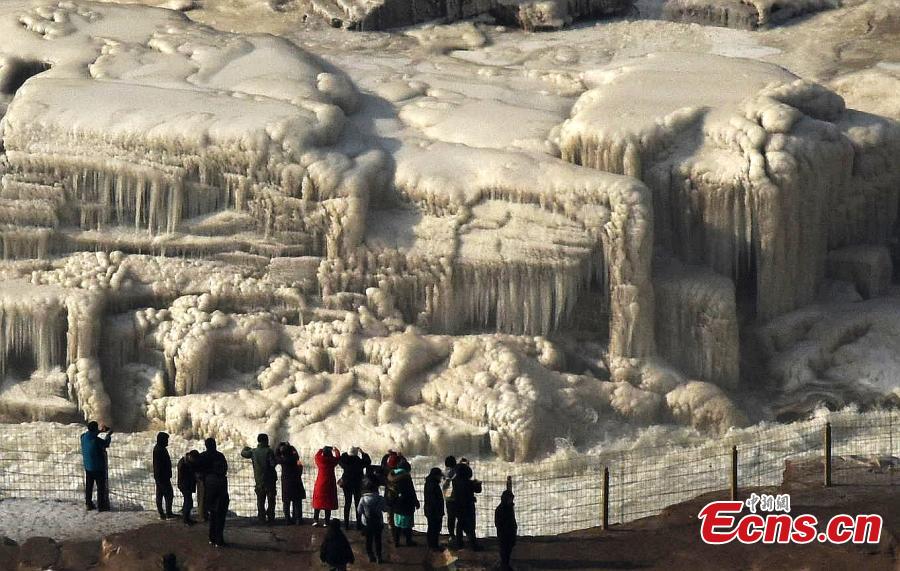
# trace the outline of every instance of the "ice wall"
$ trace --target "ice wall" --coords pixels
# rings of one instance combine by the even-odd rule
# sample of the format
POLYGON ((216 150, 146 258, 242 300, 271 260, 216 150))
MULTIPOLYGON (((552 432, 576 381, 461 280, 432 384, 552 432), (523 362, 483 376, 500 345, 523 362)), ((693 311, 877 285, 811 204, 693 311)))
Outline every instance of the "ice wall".
POLYGON ((458 0, 444 3, 437 3, 424 0, 388 0, 366 1, 310 0, 312 11, 334 26, 364 31, 383 30, 403 27, 434 20, 453 21, 487 15, 494 16, 500 23, 519 26, 527 31, 560 29, 578 19, 604 17, 626 13, 633 7, 633 0, 458 0))
POLYGON ((615 65, 585 75, 587 82, 597 86, 582 95, 560 133, 563 157, 577 163, 640 177, 654 190, 657 245, 689 263, 704 264, 735 280, 740 291, 750 282, 758 317, 764 320, 811 302, 824 273, 825 256, 830 245, 885 241, 896 218, 897 185, 893 184, 900 165, 894 160, 883 160, 884 152, 894 147, 896 125, 889 120, 847 112, 840 97, 817 85, 801 81, 780 68, 759 62, 693 54, 657 54, 615 65), (648 84, 665 97, 646 97, 648 84), (871 222, 864 228, 853 221, 865 218, 871 222))
POLYGON ((893 274, 893 265, 888 248, 881 246, 849 246, 829 252, 827 260, 827 273, 830 278, 852 283, 863 297, 867 299, 880 296, 889 290, 893 274))
MULTIPOLYGON (((524 280, 512 280, 508 287, 520 286, 530 299, 542 295, 540 287, 552 286, 552 294, 542 299, 542 307, 551 311, 541 316, 541 323, 552 323, 556 312, 571 306, 572 285, 589 279, 593 270, 598 272, 610 299, 610 351, 616 355, 638 356, 652 354, 654 350, 652 327, 653 297, 650 279, 650 256, 653 241, 650 198, 645 187, 628 178, 603 175, 546 157, 536 160, 524 152, 495 151, 441 143, 433 143, 424 148, 412 145, 397 152, 396 186, 401 193, 426 213, 435 216, 458 215, 464 220, 481 212, 474 206, 486 200, 500 200, 537 206, 576 221, 593 241, 593 254, 580 265, 581 278, 556 263, 553 277, 524 280), (545 303, 556 299, 552 306, 545 303)), ((459 254, 461 262, 489 266, 496 255, 478 246, 477 235, 468 235, 464 226, 459 242, 459 254)), ((528 264, 539 263, 547 256, 530 255, 528 249, 507 247, 499 257, 514 262, 517 257, 528 258, 528 264)), ((552 233, 541 232, 538 245, 530 246, 544 249, 554 238, 552 233)), ((495 295, 489 291, 475 291, 474 301, 495 295)), ((489 274, 475 281, 490 286, 492 278, 489 274)), ((581 249, 585 254, 591 241, 584 241, 581 249)))
POLYGON ((727 389, 736 389, 740 379, 740 352, 738 315, 733 281, 704 267, 685 266, 674 260, 657 260, 654 269, 654 290, 656 297, 656 337, 659 354, 687 375, 705 380, 727 389))
POLYGON ((809 13, 838 7, 841 3, 837 0, 716 0, 667 0, 663 7, 663 17, 672 21, 753 30, 783 23, 793 18, 809 13))
MULTIPOLYGON (((837 290, 888 293, 884 255, 897 215, 897 124, 847 109, 835 94, 768 64, 681 54, 651 56, 577 74, 591 65, 560 47, 550 68, 482 61, 487 52, 438 56, 434 53, 483 45, 486 35, 473 26, 413 31, 420 59, 374 57, 355 67, 358 90, 338 69, 351 57, 337 48, 325 63, 283 39, 216 32, 175 13, 85 2, 14 3, 0 5, 0 50, 14 94, 4 95, 0 168, 0 280, 25 284, 28 300, 2 296, 3 365, 27 370, 0 387, 0 397, 44 391, 56 398, 61 381, 72 409, 117 426, 252 441, 260 430, 309 448, 327 441, 432 454, 464 450, 524 461, 552 450, 560 439, 588 447, 604 436, 673 422, 715 435, 747 420, 729 396, 740 378, 738 324, 787 312, 813 300, 827 274, 837 290)), ((614 3, 508 3, 506 15, 534 29, 565 24, 575 14, 615 8, 614 3)))
POLYGON ((110 418, 109 401, 103 388, 96 360, 99 331, 99 319, 103 309, 103 299, 92 292, 40 285, 27 279, 4 279, 0 292, 0 374, 6 377, 11 363, 24 369, 19 374, 30 375, 35 372, 46 374, 55 368, 67 368, 69 396, 85 414, 102 420, 110 418))
MULTIPOLYGON (((156 235, 179 233, 201 226, 203 236, 230 235, 232 248, 295 255, 328 253, 336 256, 359 243, 369 191, 381 184, 382 156, 376 150, 353 157, 323 149, 342 137, 346 115, 357 107, 356 91, 344 77, 327 71, 291 43, 274 37, 225 34, 191 23, 186 17, 162 10, 143 10, 141 26, 133 25, 134 11, 126 7, 90 7, 64 2, 17 12, 14 5, 0 14, 0 29, 6 41, 0 51, 12 49, 14 57, 56 61, 52 70, 32 78, 19 87, 3 121, 1 136, 8 168, 0 189, 4 202, 0 214, 37 227, 39 233, 7 232, 3 240, 6 256, 43 256, 52 248, 61 251, 89 246, 156 251, 163 248, 156 235), (247 212, 253 222, 235 235, 231 224, 208 218, 222 211, 247 212), (42 40, 47 33, 55 38, 53 45, 42 40)), ((184 237, 170 247, 186 253, 215 247, 213 239, 184 237)))

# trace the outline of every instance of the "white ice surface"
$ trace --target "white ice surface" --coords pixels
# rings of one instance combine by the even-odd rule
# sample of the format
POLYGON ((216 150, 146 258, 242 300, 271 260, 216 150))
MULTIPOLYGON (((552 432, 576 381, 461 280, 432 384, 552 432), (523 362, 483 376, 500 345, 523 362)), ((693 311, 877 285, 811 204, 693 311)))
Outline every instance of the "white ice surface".
POLYGON ((0 536, 4 536, 20 543, 31 537, 49 537, 57 541, 78 540, 97 540, 107 535, 140 527, 159 519, 153 511, 116 511, 100 513, 96 511, 86 511, 83 505, 69 501, 57 501, 22 499, 2 499, 0 503, 0 536))
MULTIPOLYGON (((668 354, 686 348, 677 336, 692 335, 701 342, 687 376, 651 359, 659 329, 653 299, 652 256, 673 242, 646 182, 564 162, 562 124, 578 97, 590 99, 636 60, 652 52, 692 52, 681 56, 652 56, 668 64, 648 75, 663 89, 625 87, 615 105, 596 105, 605 122, 626 121, 632 108, 653 119, 704 117, 693 126, 714 142, 699 153, 686 136, 675 151, 694 167, 683 178, 716 183, 741 175, 762 154, 780 192, 847 182, 848 193, 835 192, 830 223, 819 225, 814 208, 791 204, 776 215, 768 211, 754 218, 784 233, 785 261, 817 261, 827 249, 863 241, 883 242, 891 221, 893 132, 879 119, 843 111, 835 96, 811 84, 768 89, 770 81, 827 80, 855 107, 872 112, 894 109, 891 70, 893 43, 884 40, 896 2, 881 0, 817 15, 790 28, 754 34, 652 21, 618 21, 537 36, 476 26, 397 34, 349 34, 300 26, 296 12, 230 0, 204 3, 184 14, 86 3, 32 9, 19 2, 3 3, 1 51, 52 63, 50 70, 26 82, 11 105, 4 128, 12 175, 5 179, 0 215, 4 256, 23 259, 3 265, 5 281, 25 279, 40 296, 46 287, 66 289, 51 296, 77 326, 6 312, 10 347, 54 362, 63 354, 40 340, 68 334, 65 362, 71 399, 87 415, 110 418, 119 403, 122 423, 251 439, 262 428, 314 445, 336 433, 383 448, 393 442, 412 450, 482 446, 511 459, 547 451, 562 434, 585 446, 605 430, 631 432, 672 419, 716 432, 742 421, 739 408, 709 385, 687 384, 695 378, 734 377, 734 304, 725 282, 669 291, 678 325, 664 331, 668 354), (610 381, 567 370, 554 343, 530 336, 563 327, 582 299, 594 300, 583 317, 610 381), (453 378, 463 359, 452 348, 467 337, 438 334, 475 331, 527 334, 484 338, 525 370, 522 374, 471 371, 470 378, 453 378), (75 250, 124 248, 167 254, 172 258, 78 254, 46 263, 59 239, 75 250), (584 432, 523 421, 522 408, 545 418, 559 413, 594 420, 584 432), (228 29, 288 34, 302 49, 275 37, 216 32, 187 18, 228 29), (115 318, 91 305, 66 301, 77 290, 107 303, 115 318), (67 194, 90 206, 74 216, 57 205, 67 194), (100 101, 68 100, 54 88, 63 85, 100 101), (855 81, 855 67, 873 70, 874 81, 855 81), (799 157, 814 167, 792 174, 792 159, 799 157), (140 114, 130 99, 155 108, 154 118, 140 114), (70 137, 92 152, 71 157, 70 137), (766 63, 710 57, 709 53, 746 56, 766 63), (827 228, 829 237, 804 235, 799 228, 827 228), (702 326, 711 315, 724 332, 702 326), (769 137, 760 149, 755 126, 769 137), (727 351, 709 349, 724 338, 727 351), (509 438, 524 423, 521 441, 509 438), (876 34, 856 33, 871 23, 876 34)), ((728 234, 751 243, 737 199, 713 204, 696 222, 712 235, 728 234)), ((741 260, 728 240, 710 239, 703 259, 729 281, 741 260)), ((812 300, 820 276, 798 270, 799 304, 812 300)), ((763 278, 764 295, 791 289, 763 278)), ((654 120, 624 126, 653 133, 654 120)))

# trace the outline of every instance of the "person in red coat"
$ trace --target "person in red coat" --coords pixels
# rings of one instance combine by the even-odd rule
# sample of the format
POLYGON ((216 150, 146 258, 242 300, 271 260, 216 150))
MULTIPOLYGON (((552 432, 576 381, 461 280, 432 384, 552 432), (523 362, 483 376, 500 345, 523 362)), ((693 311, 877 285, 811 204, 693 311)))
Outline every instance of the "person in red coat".
POLYGON ((338 499, 335 469, 339 462, 340 452, 336 447, 325 446, 316 453, 315 462, 318 470, 312 500, 312 506, 314 510, 314 519, 313 526, 319 526, 319 511, 324 509, 326 526, 331 518, 331 511, 338 509, 338 499))

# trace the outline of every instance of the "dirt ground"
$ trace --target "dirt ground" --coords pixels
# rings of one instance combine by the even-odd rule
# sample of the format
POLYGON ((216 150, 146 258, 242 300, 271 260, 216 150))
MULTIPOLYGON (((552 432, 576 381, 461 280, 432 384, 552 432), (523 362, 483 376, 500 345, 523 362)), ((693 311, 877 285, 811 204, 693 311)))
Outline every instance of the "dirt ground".
MULTIPOLYGON (((794 570, 900 570, 900 472, 894 468, 865 466, 857 462, 838 462, 836 470, 843 471, 839 481, 855 483, 823 488, 820 482, 821 467, 818 459, 803 463, 787 464, 783 486, 742 490, 742 497, 752 493, 791 493, 791 514, 812 513, 822 521, 837 513, 879 513, 884 519, 882 538, 878 545, 744 545, 706 546, 699 538, 697 513, 708 500, 725 498, 726 492, 710 494, 670 507, 658 516, 603 530, 593 529, 559 536, 521 538, 514 553, 514 567, 518 570, 638 569, 695 570, 701 569, 794 570)), ((0 542, 0 570, 72 570, 135 571, 162 569, 162 555, 173 552, 182 571, 320 569, 317 552, 325 530, 309 526, 261 525, 247 518, 229 519, 225 536, 230 545, 224 549, 208 546, 203 524, 189 528, 177 521, 161 522, 106 537, 101 541, 57 543, 45 538, 32 538, 18 546, 8 540, 0 542)), ((348 533, 358 561, 350 569, 414 569, 447 568, 424 547, 424 537, 418 537, 419 547, 395 549, 385 535, 386 564, 379 566, 367 562, 362 536, 353 530, 348 533)), ((444 557, 456 559, 456 569, 496 569, 497 552, 494 540, 484 540, 484 551, 454 550, 444 557)))

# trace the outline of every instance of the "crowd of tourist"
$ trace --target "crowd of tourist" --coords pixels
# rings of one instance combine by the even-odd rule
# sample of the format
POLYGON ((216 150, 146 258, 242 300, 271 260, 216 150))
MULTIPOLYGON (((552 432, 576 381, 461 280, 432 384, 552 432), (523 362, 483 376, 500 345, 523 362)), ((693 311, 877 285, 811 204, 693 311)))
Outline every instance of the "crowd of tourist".
MULTIPOLYGON (((476 501, 483 488, 467 459, 447 456, 443 468, 434 466, 424 480, 420 502, 409 461, 399 451, 389 450, 376 465, 367 452, 357 447, 343 453, 334 446, 324 446, 313 456, 317 471, 311 499, 312 525, 327 527, 320 551, 320 559, 332 569, 343 570, 356 559, 339 519, 331 518, 339 503, 338 488, 343 491, 343 527, 349 531, 353 518, 356 530, 364 534, 366 553, 371 562, 383 563, 382 536, 387 522, 395 548, 417 545, 413 535, 416 513, 421 509, 427 523, 426 541, 429 549, 443 551, 440 539, 445 517, 451 546, 463 550, 465 537, 471 549, 481 550, 476 534, 476 501), (338 467, 343 469, 339 479, 335 473, 338 467)), ((227 461, 212 438, 207 438, 204 452, 191 450, 178 460, 176 467, 176 485, 183 498, 181 516, 185 524, 193 526, 194 493, 197 497, 197 517, 208 522, 210 546, 225 547, 224 531, 229 502, 227 461)), ((257 502, 257 517, 261 524, 275 523, 277 491, 280 467, 282 508, 285 522, 290 525, 304 524, 303 503, 307 496, 303 480, 304 467, 297 449, 284 441, 273 450, 266 434, 259 434, 255 448, 244 447, 240 455, 252 462, 257 502)), ((109 510, 108 469, 107 450, 111 442, 111 430, 91 421, 81 440, 85 474, 85 500, 88 511, 94 509, 93 488, 96 483, 98 500, 96 510, 109 510)), ((156 487, 156 508, 162 520, 178 517, 173 513, 172 461, 168 451, 169 434, 160 432, 152 452, 153 475, 156 487)), ((517 535, 513 492, 506 489, 494 513, 502 570, 511 569, 510 562, 517 535)))

